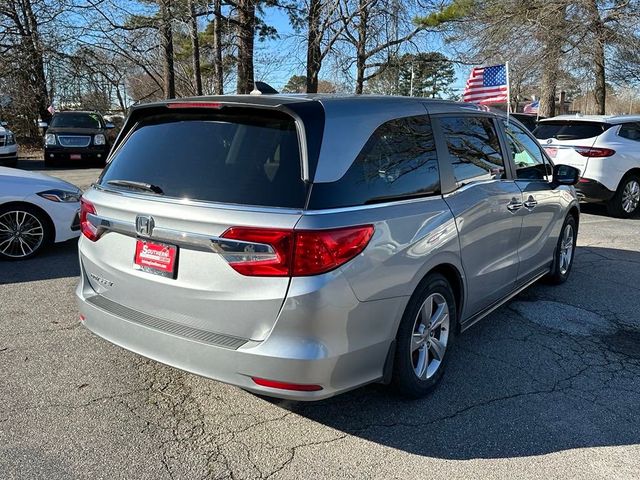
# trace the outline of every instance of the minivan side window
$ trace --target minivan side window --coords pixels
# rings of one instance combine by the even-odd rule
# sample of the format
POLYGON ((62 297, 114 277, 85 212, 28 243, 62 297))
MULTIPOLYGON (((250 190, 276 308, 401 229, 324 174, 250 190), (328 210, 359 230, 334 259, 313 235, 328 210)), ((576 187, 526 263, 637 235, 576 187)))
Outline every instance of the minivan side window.
POLYGON ((395 119, 385 123, 376 129, 343 177, 335 182, 313 184, 309 204, 309 209, 334 208, 363 205, 437 194, 441 191, 435 143, 429 119, 427 115, 395 119))
POLYGON ((459 187, 470 182, 503 178, 505 173, 499 138, 492 119, 488 117, 466 117, 441 117, 440 121, 451 161, 456 182, 459 187))
POLYGON ((640 142, 640 123, 634 122, 636 123, 626 123, 621 126, 618 135, 621 137, 640 142))
POLYGON ((513 160, 516 167, 516 179, 525 180, 537 180, 546 181, 551 174, 552 176, 552 170, 539 145, 523 128, 512 122, 507 125, 505 121, 505 129, 510 156, 513 160))

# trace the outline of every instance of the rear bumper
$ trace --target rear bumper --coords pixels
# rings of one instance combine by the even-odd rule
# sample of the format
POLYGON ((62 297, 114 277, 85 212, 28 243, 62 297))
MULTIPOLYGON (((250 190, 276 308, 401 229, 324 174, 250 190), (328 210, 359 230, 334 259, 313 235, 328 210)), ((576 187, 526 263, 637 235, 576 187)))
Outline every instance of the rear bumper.
POLYGON ((237 386, 264 395, 295 400, 310 401, 324 399, 382 378, 386 357, 407 299, 403 297, 369 302, 358 302, 349 287, 339 282, 324 292, 312 291, 289 296, 272 330, 266 339, 260 342, 247 339, 220 340, 215 333, 193 334, 179 328, 167 328, 166 324, 177 325, 169 319, 158 319, 122 306, 115 308, 108 307, 109 302, 95 302, 96 293, 90 285, 81 266, 81 281, 76 291, 76 295, 84 326, 101 337, 124 348, 154 360, 200 375, 237 386), (304 385, 321 385, 320 391, 294 391, 261 386, 253 382, 252 377, 304 385), (327 302, 327 293, 333 296, 335 288, 343 289, 332 304, 327 302))
POLYGON ((579 182, 576 186, 576 189, 579 199, 585 201, 608 201, 615 195, 615 191, 610 190, 598 181, 586 178, 581 178, 579 182))

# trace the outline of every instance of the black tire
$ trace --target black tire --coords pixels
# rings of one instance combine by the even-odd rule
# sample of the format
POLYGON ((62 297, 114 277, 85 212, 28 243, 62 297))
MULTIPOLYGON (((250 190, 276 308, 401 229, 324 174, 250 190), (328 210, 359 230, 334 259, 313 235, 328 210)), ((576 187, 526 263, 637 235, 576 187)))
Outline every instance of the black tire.
POLYGON ((611 216, 619 218, 628 218, 635 214, 640 208, 640 202, 635 201, 635 206, 626 204, 625 199, 626 201, 628 193, 627 189, 635 189, 640 188, 640 176, 636 174, 627 174, 621 181, 619 186, 614 196, 608 201, 607 206, 608 212, 611 216))
POLYGON ((8 240, 8 235, 3 235, 3 232, 0 232, 0 260, 6 260, 10 261, 25 260, 34 257, 50 246, 53 242, 54 238, 54 227, 49 217, 42 210, 27 204, 17 204, 19 205, 0 206, 0 222, 3 222, 0 228, 7 225, 2 216, 10 212, 24 212, 29 215, 35 217, 42 229, 42 237, 40 242, 36 245, 34 245, 33 250, 22 256, 20 252, 12 251, 4 242, 8 240))
MULTIPOLYGON (((392 378, 391 384, 396 391, 403 396, 411 398, 421 398, 430 392, 437 384, 443 376, 449 355, 446 354, 450 349, 454 339, 457 326, 456 304, 453 292, 446 278, 436 273, 426 277, 412 296, 406 308, 397 333, 392 378), (432 375, 420 377, 416 370, 416 363, 420 363, 425 348, 430 356, 432 352, 427 344, 423 344, 423 350, 413 348, 414 334, 421 335, 421 329, 417 328, 418 315, 426 301, 433 297, 445 299, 446 303, 443 309, 448 315, 447 336, 444 350, 439 363, 432 375)), ((441 340, 444 330, 442 329, 433 335, 441 340)), ((425 371, 429 370, 429 356, 427 354, 426 367, 425 371)))
POLYGON ((576 220, 572 215, 568 215, 562 227, 554 256, 553 266, 551 271, 545 278, 549 283, 557 285, 565 282, 569 277, 574 261, 578 229, 576 220), (567 253, 567 229, 570 228, 572 238, 571 251, 567 253), (563 257, 566 261, 568 257, 568 265, 563 261, 563 257))

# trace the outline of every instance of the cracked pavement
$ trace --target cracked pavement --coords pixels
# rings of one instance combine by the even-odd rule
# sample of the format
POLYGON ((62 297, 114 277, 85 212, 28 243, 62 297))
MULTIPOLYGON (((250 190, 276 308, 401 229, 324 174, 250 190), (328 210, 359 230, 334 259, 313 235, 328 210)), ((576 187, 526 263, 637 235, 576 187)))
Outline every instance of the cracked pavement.
MULTIPOLYGON (((299 403, 262 398, 239 389, 173 369, 108 344, 80 326, 72 293, 77 281, 77 253, 74 241, 63 244, 28 262, 0 263, 0 477, 4 479, 75 479, 92 478, 178 479, 475 478, 505 478, 640 479, 640 230, 640 219, 618 220, 606 217, 602 207, 586 205, 583 209, 577 253, 571 279, 560 287, 536 284, 458 338, 443 383, 427 398, 418 402, 400 399, 386 388, 375 384, 319 403, 299 403)), ((86 187, 98 173, 95 169, 49 172, 86 187)))

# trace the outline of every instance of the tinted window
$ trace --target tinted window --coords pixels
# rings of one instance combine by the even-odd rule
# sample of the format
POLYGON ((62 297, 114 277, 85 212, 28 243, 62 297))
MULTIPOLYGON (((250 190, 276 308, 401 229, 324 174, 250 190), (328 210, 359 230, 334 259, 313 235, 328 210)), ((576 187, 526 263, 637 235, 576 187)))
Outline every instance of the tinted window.
POLYGON ((62 128, 91 128, 95 129, 103 127, 99 114, 79 113, 61 113, 53 116, 49 127, 62 128))
POLYGON ((596 122, 576 121, 546 121, 538 124, 533 133, 537 139, 545 139, 554 138, 560 140, 570 140, 585 139, 595 137, 599 135, 608 129, 610 125, 596 122))
POLYGON ((456 181, 459 185, 473 181, 502 178, 504 174, 504 165, 498 138, 492 119, 487 117, 442 117, 440 120, 450 156, 456 181))
POLYGON ((516 179, 541 180, 547 180, 547 176, 551 174, 550 167, 543 154, 540 147, 536 141, 528 135, 526 131, 521 127, 510 121, 509 125, 505 125, 510 154, 516 167, 516 179))
POLYGON ((439 192, 439 174, 434 139, 427 115, 393 120, 382 125, 375 131, 349 169, 341 179, 335 182, 313 184, 309 208, 331 208, 360 205, 434 194, 439 192))
POLYGON ((293 119, 282 113, 229 108, 219 114, 183 113, 155 115, 142 120, 125 142, 116 152, 100 180, 103 185, 112 180, 125 180, 148 183, 159 187, 165 196, 228 203, 265 206, 303 208, 306 197, 306 188, 301 178, 299 147, 298 138, 293 119))
POLYGON ((536 128, 537 124, 537 119, 535 115, 519 114, 512 114, 512 116, 522 123, 529 131, 533 131, 536 128))
POLYGON ((619 132, 619 136, 626 138, 631 140, 640 141, 640 123, 626 123, 621 126, 619 132))

